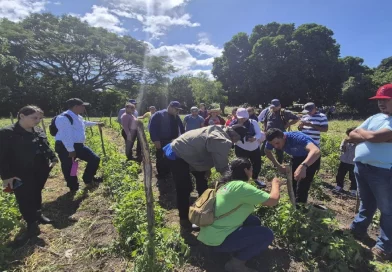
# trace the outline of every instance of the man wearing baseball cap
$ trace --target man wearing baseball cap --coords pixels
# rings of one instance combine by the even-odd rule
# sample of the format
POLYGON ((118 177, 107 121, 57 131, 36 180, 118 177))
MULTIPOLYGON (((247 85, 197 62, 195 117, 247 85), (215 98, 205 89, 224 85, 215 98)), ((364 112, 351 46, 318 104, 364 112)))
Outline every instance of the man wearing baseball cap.
POLYGON ((168 159, 174 182, 176 186, 177 198, 177 206, 179 211, 180 223, 182 228, 189 230, 193 227, 188 218, 189 210, 189 200, 190 194, 193 190, 193 187, 190 172, 195 177, 196 183, 196 188, 200 197, 208 187, 206 174, 211 168, 215 167, 218 172, 222 174, 229 170, 229 153, 234 143, 239 141, 244 142, 248 130, 241 125, 235 125, 232 127, 225 127, 220 124, 215 126, 208 126, 190 131, 182 135, 163 148, 165 154, 168 159))
POLYGON ((317 107, 312 101, 304 105, 304 110, 301 112, 305 115, 302 116, 300 124, 298 128, 301 132, 311 137, 317 145, 320 145, 321 132, 328 132, 328 120, 326 115, 317 111, 317 107))
POLYGON ((78 158, 87 162, 86 168, 82 178, 86 185, 92 185, 92 182, 101 182, 103 178, 98 178, 94 177, 99 166, 100 160, 99 156, 94 153, 91 149, 84 145, 86 139, 85 132, 85 128, 96 125, 103 126, 103 123, 96 122, 92 122, 84 120, 81 114, 85 112, 85 106, 91 105, 89 103, 85 102, 78 98, 72 98, 65 102, 68 108, 69 109, 55 118, 55 125, 57 129, 55 148, 61 162, 61 166, 64 177, 71 192, 75 192, 79 189, 79 185, 77 176, 71 176, 71 169, 74 160, 78 158))
MULTIPOLYGON (((264 118, 260 121, 264 123, 264 132, 267 132, 269 129, 274 128, 279 129, 284 132, 292 125, 298 122, 299 118, 298 116, 294 115, 291 111, 283 109, 279 100, 277 99, 273 99, 268 109, 265 114, 264 118)), ((276 153, 279 163, 283 162, 283 150, 276 150, 276 153)), ((266 142, 264 142, 262 146, 262 155, 265 155, 265 146, 266 142)))
POLYGON ((203 127, 204 125, 204 118, 198 114, 199 110, 198 108, 194 106, 194 107, 191 108, 191 114, 185 116, 183 124, 184 124, 185 130, 187 132, 191 130, 197 129, 203 127))
POLYGON ((158 174, 157 177, 159 179, 165 179, 170 172, 170 169, 167 160, 164 156, 162 148, 166 145, 171 142, 185 132, 183 124, 179 116, 180 109, 182 111, 181 104, 177 101, 171 101, 167 109, 161 110, 156 112, 152 117, 150 121, 149 129, 151 140, 154 144, 156 148, 156 165, 158 174))
MULTIPOLYGON (((118 113, 118 117, 117 121, 121 124, 121 119, 122 115, 126 112, 125 106, 124 108, 121 108, 118 113)), ((137 102, 135 99, 130 99, 126 102, 128 102, 135 105, 136 107, 138 103, 137 102)), ((135 110, 133 114, 137 119, 138 117, 138 112, 135 108, 135 110)))
POLYGON ((378 89, 376 96, 369 98, 372 100, 376 100, 381 113, 371 116, 356 129, 349 134, 349 142, 358 143, 355 150, 355 167, 354 171, 359 191, 360 205, 359 212, 356 216, 350 227, 351 231, 357 239, 362 239, 367 237, 367 230, 377 209, 381 211, 380 230, 380 234, 377 239, 376 245, 372 248, 372 252, 375 258, 380 261, 392 259, 392 181, 392 84, 386 84, 378 89))

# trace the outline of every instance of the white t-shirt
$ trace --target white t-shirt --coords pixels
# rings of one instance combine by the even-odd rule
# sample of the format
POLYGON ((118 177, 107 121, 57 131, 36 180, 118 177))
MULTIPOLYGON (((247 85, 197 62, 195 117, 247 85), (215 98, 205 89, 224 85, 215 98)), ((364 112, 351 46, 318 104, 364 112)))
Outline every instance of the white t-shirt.
POLYGON ((245 141, 245 143, 243 143, 240 141, 238 141, 235 145, 241 148, 242 149, 249 151, 253 151, 260 147, 260 146, 265 139, 265 134, 262 132, 261 131, 257 121, 253 120, 254 119, 249 119, 249 120, 253 126, 256 134, 255 135, 256 141, 252 142, 245 141))

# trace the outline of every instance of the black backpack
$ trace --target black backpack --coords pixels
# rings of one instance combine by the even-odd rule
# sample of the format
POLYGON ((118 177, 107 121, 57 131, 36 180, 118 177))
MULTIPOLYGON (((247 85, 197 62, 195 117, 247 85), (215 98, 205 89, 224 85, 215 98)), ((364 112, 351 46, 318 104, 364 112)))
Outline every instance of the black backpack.
MULTIPOLYGON (((51 121, 51 124, 49 126, 49 131, 52 136, 56 136, 56 135, 58 131, 58 129, 55 124, 56 118, 59 116, 55 116, 51 121)), ((73 121, 72 117, 68 114, 62 114, 62 116, 66 116, 70 122, 71 124, 72 125, 73 125, 73 121)))

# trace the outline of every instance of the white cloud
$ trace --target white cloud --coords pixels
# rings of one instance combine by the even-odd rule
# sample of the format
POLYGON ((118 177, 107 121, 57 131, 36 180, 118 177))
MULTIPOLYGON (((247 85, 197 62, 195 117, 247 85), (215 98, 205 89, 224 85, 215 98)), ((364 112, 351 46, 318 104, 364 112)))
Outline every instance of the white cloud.
POLYGON ((207 69, 213 64, 214 58, 221 55, 222 49, 209 44, 205 44, 201 43, 197 44, 182 44, 167 46, 162 46, 154 48, 152 44, 148 43, 149 48, 152 55, 163 56, 168 56, 172 61, 172 65, 178 70, 177 74, 190 74, 195 75, 200 72, 206 72, 210 78, 212 78, 211 71, 207 69), (193 50, 197 53, 199 53, 198 57, 193 56, 189 50, 193 50), (206 70, 201 70, 199 67, 201 66, 206 67, 206 70), (199 58, 204 55, 208 56, 208 58, 199 58))
POLYGON ((57 1, 52 3, 55 5, 61 5, 63 4, 59 1, 57 1))
POLYGON ((0 18, 6 18, 12 21, 17 22, 23 19, 28 16, 32 13, 35 13, 43 11, 47 2, 46 0, 0 0, 0 18))
POLYGON ((91 26, 104 28, 112 32, 119 33, 123 33, 127 31, 125 28, 121 27, 122 24, 118 17, 111 13, 108 8, 100 6, 93 5, 92 8, 92 12, 90 13, 86 13, 82 18, 81 16, 81 20, 85 21, 91 25, 91 26))
POLYGON ((162 14, 175 8, 176 8, 184 5, 191 0, 106 0, 112 7, 119 8, 120 10, 144 12, 144 13, 152 15, 153 14, 162 14))
POLYGON ((163 36, 168 29, 173 26, 194 27, 200 26, 200 24, 196 22, 191 22, 191 17, 188 13, 182 14, 184 15, 178 17, 174 17, 166 15, 145 15, 138 13, 128 12, 121 10, 116 9, 111 11, 118 16, 128 18, 135 19, 142 23, 143 27, 143 31, 147 33, 151 36, 151 39, 157 39, 161 36, 163 36))

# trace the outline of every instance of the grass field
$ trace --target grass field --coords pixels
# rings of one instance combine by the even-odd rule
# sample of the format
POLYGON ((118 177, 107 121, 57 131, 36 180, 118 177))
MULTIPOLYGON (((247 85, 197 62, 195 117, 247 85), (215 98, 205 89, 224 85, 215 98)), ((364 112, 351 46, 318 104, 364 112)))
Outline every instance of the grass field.
MULTIPOLYGON (((196 233, 181 238, 178 229, 178 219, 175 200, 175 188, 171 182, 154 188, 158 224, 155 244, 159 268, 149 262, 146 253, 145 211, 144 195, 141 183, 136 183, 141 168, 135 165, 126 166, 123 161, 123 141, 118 132, 120 126, 113 120, 113 125, 104 128, 105 141, 109 148, 110 158, 105 159, 101 170, 107 179, 103 187, 93 191, 84 191, 72 200, 68 195, 59 167, 53 172, 44 191, 44 206, 52 217, 61 223, 58 227, 44 226, 39 242, 31 242, 16 250, 0 247, 0 267, 12 271, 182 271, 186 272, 221 271, 228 256, 214 256, 195 240, 196 233), (188 261, 181 267, 183 256, 188 261), (188 246, 183 245, 184 238, 188 246)), ((322 167, 312 186, 309 203, 325 205, 328 209, 326 213, 316 213, 302 214, 292 208, 288 201, 285 185, 282 189, 283 195, 280 205, 276 208, 266 209, 262 207, 255 209, 265 225, 274 230, 275 242, 268 251, 252 261, 251 266, 261 271, 392 271, 392 265, 372 262, 368 254, 369 245, 358 243, 349 236, 337 234, 340 229, 347 227, 354 217, 355 200, 346 194, 334 195, 330 190, 335 184, 335 176, 339 159, 339 146, 347 128, 358 126, 362 121, 330 121, 328 133, 322 133, 322 167)), ((0 209, 3 213, 0 222, 0 234, 4 233, 3 241, 8 239, 9 230, 13 235, 23 226, 20 222, 13 196, 0 194, 0 203, 8 203, 0 209)), ((102 156, 99 137, 96 128, 93 136, 88 133, 89 145, 102 156)), ((276 175, 276 171, 264 157, 264 162, 261 177, 266 178, 276 175)), ((369 230, 370 235, 374 240, 378 234, 379 214, 377 214, 369 230)), ((0 119, 0 127, 11 124, 9 119, 0 119)), ((45 126, 49 126, 51 118, 45 118, 45 126)), ((214 170, 212 177, 219 177, 214 170)), ((109 120, 105 117, 105 122, 109 125, 109 120)))

